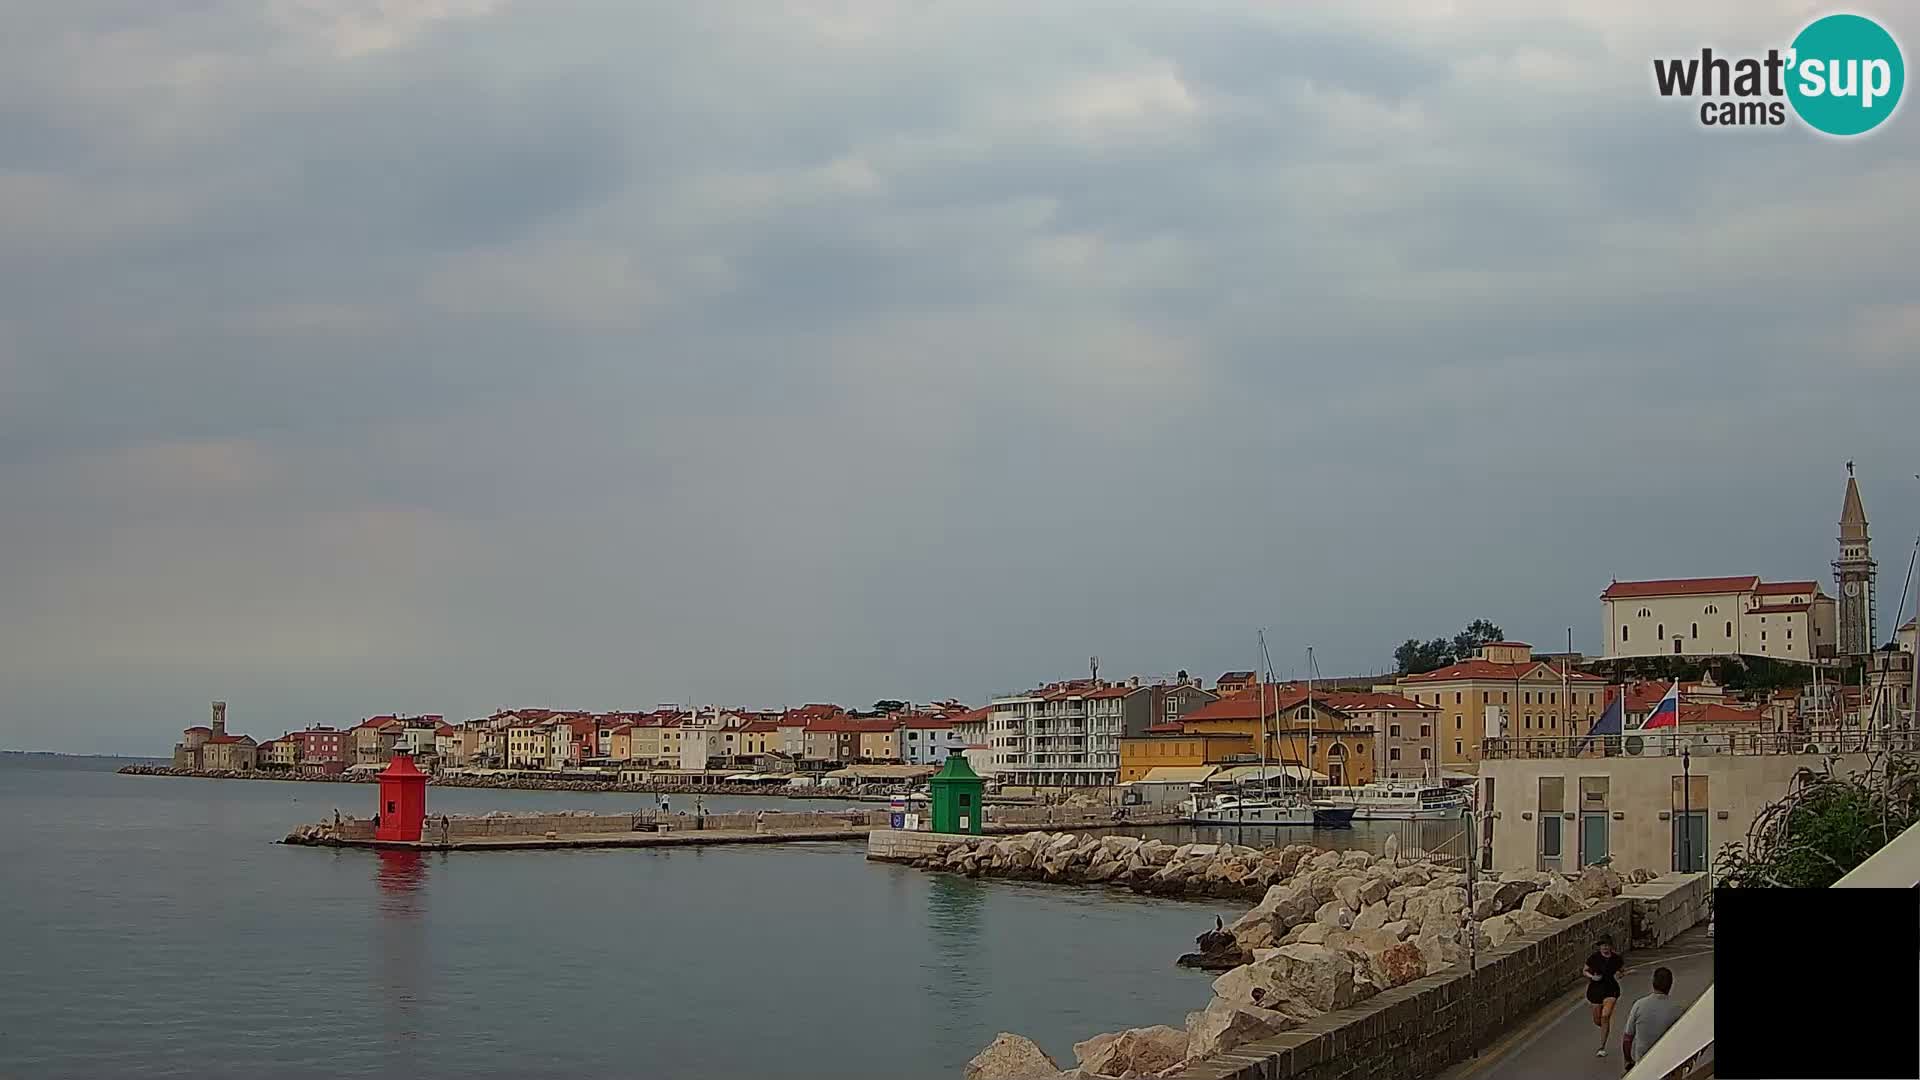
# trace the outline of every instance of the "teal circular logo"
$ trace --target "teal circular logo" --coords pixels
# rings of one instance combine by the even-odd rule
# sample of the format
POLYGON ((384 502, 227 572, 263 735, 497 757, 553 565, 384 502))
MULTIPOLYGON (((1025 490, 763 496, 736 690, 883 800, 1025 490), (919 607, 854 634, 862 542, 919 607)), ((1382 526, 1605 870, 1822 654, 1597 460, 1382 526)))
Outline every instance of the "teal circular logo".
POLYGON ((1904 85, 1904 63, 1898 46, 1891 35, 1873 20, 1854 14, 1834 14, 1818 19, 1804 28, 1792 42, 1787 95, 1796 113, 1810 126, 1828 135, 1851 136, 1866 133, 1885 121, 1897 107, 1904 85))

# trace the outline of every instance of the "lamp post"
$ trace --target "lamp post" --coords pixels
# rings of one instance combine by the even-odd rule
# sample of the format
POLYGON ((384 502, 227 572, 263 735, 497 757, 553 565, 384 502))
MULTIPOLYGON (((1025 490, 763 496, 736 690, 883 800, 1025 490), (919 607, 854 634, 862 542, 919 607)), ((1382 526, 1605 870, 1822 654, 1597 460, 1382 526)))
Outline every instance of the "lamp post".
POLYGON ((1683 745, 1682 757, 1683 765, 1683 810, 1681 843, 1682 861, 1682 872, 1691 873, 1692 869, 1690 844, 1691 836, 1690 785, 1690 748, 1683 745))

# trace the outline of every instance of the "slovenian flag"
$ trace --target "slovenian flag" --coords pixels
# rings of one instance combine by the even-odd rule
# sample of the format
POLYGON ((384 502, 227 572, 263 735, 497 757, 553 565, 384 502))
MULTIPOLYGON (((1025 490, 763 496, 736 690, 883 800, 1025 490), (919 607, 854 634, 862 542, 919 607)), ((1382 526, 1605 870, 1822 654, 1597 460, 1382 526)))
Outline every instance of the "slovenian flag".
POLYGON ((1679 684, 1677 680, 1648 715, 1641 727, 1647 729, 1666 727, 1677 728, 1679 697, 1679 684))

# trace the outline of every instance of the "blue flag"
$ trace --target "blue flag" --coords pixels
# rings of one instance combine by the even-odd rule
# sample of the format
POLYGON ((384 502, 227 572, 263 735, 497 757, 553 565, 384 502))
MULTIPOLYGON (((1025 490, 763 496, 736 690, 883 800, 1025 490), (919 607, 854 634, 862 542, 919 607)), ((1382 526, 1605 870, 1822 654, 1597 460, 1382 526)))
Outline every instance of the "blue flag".
POLYGON ((1625 687, 1621 686, 1611 697, 1608 706, 1592 727, 1576 749, 1576 753, 1584 751, 1595 736, 1620 736, 1623 732, 1625 687))

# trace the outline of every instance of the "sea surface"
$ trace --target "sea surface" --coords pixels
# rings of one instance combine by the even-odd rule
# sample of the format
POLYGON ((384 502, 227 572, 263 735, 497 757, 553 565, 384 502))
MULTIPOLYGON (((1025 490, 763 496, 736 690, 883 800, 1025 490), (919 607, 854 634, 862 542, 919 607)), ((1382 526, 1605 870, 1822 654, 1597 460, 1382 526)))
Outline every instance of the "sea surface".
MULTIPOLYGON (((1072 1042, 1119 1027, 1181 1022, 1209 998, 1209 978, 1171 963, 1218 914, 1231 921, 1246 904, 1173 902, 1117 892, 959 878, 864 861, 864 844, 838 843, 686 849, 421 854, 276 846, 293 825, 371 809, 371 786, 117 775, 118 760, 0 756, 0 1077, 719 1077, 950 1078, 1000 1030, 1029 1035, 1070 1066, 1072 1042)), ((652 796, 430 788, 430 811, 645 810, 652 796)), ((829 809, 830 801, 714 797, 708 808, 829 809)), ((1351 829, 1315 841, 1376 848, 1385 834, 1351 829)))

